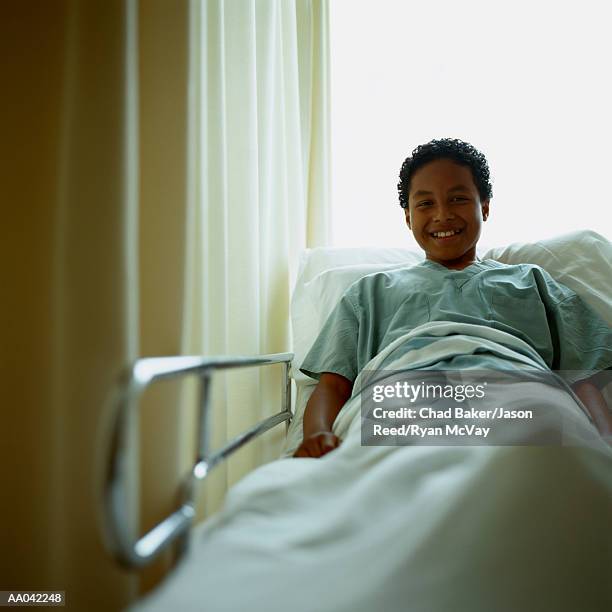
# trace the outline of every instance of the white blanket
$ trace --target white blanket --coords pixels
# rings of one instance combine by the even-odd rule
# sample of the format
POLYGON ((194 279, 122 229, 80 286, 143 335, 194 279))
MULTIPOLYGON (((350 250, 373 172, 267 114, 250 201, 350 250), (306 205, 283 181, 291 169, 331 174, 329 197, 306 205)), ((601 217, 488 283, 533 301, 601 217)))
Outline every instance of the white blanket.
MULTIPOLYGON (((610 602, 609 578, 612 543, 612 451, 603 443, 588 447, 450 446, 361 447, 359 397, 355 396, 342 410, 333 428, 343 441, 339 448, 320 459, 285 458, 260 467, 240 481, 228 494, 223 510, 196 529, 189 555, 165 583, 133 610, 154 611, 344 612, 402 611, 427 612, 462 611, 477 612, 529 610, 547 611, 608 610, 610 602)), ((544 367, 524 346, 509 347, 507 338, 487 336, 498 332, 447 328, 439 324, 425 331, 440 336, 440 342, 418 355, 405 355, 397 362, 389 361, 394 345, 373 361, 395 369, 421 367, 431 359, 469 352, 488 343, 502 358, 531 367, 544 367)), ((578 436, 593 439, 593 429, 571 395, 548 387, 545 394, 534 395, 534 383, 527 383, 515 400, 523 407, 547 402, 567 416, 578 436)))

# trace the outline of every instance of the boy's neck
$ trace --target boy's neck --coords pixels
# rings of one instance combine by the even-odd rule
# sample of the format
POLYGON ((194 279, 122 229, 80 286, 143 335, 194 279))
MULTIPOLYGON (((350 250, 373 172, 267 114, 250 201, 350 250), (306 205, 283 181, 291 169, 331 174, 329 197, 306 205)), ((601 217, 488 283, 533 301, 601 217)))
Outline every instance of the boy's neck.
POLYGON ((475 263, 481 261, 475 253, 473 256, 463 257, 453 260, 449 260, 443 261, 432 258, 427 255, 426 258, 447 268, 453 270, 461 270, 475 263))

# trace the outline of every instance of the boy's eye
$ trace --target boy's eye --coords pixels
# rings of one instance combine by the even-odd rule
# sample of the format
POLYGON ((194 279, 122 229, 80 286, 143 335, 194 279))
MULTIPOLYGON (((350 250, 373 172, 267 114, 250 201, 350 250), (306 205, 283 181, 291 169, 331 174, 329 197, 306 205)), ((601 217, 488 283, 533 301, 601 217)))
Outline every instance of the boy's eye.
MULTIPOLYGON (((417 206, 426 206, 431 204, 431 201, 422 201, 424 202, 420 202, 417 206)), ((458 197, 454 197, 453 200, 465 201, 468 199, 463 197, 457 196, 458 197)))

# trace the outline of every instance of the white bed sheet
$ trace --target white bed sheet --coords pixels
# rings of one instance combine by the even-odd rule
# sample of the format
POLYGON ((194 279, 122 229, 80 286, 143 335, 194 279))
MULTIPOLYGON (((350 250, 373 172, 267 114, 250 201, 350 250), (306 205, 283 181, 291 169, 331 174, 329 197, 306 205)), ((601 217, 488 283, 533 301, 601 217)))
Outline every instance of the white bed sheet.
MULTIPOLYGON (((477 612, 529 610, 564 612, 609 610, 609 567, 611 550, 612 450, 603 444, 557 448, 502 446, 461 447, 455 446, 361 447, 358 395, 347 404, 333 428, 344 440, 339 448, 320 459, 281 459, 256 469, 231 489, 223 510, 196 529, 191 552, 166 583, 131 612, 203 611, 296 612, 400 612, 477 612)), ((577 436, 593 434, 591 425, 569 395, 548 391, 537 402, 550 402, 572 422, 577 436)), ((523 409, 534 401, 533 388, 527 388, 515 397, 523 409)), ((457 350, 438 323, 445 351, 457 350)), ((410 356, 403 356, 393 367, 411 367, 410 356)))

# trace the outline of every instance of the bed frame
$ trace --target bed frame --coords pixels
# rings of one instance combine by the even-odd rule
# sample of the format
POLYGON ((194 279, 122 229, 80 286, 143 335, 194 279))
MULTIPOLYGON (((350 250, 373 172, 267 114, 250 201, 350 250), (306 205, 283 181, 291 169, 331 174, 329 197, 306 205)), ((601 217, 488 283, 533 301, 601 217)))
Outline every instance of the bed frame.
POLYGON ((194 494, 197 484, 209 474, 212 468, 248 442, 278 424, 285 421, 287 429, 292 418, 290 368, 294 353, 280 353, 251 357, 218 357, 214 358, 183 356, 139 359, 124 373, 113 404, 113 419, 110 450, 105 477, 103 513, 104 543, 114 558, 126 569, 139 569, 150 563, 173 543, 177 542, 179 556, 185 552, 189 541, 188 535, 195 518, 194 494), (182 377, 195 374, 199 380, 199 404, 197 428, 197 459, 181 490, 181 506, 146 533, 135 540, 129 532, 128 524, 127 491, 128 472, 127 433, 131 415, 139 408, 139 400, 145 389, 159 380, 182 377), (284 379, 281 402, 281 411, 259 422, 251 428, 230 440, 220 449, 211 453, 209 437, 210 404, 210 387, 213 373, 218 370, 268 365, 284 363, 284 379))

